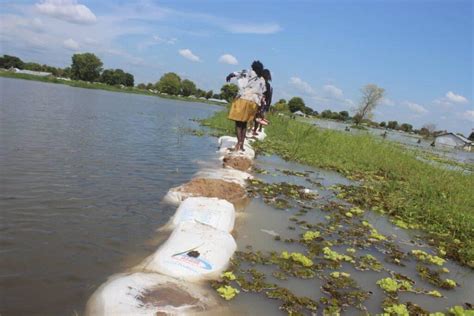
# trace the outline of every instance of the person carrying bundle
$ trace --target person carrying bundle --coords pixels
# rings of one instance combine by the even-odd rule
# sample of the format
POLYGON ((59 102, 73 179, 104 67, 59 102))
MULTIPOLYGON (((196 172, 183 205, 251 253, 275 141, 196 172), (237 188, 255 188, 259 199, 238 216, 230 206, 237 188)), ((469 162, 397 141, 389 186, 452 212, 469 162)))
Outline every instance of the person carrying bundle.
POLYGON ((244 151, 244 144, 246 135, 247 125, 248 122, 254 120, 256 114, 259 106, 260 106, 266 89, 266 84, 263 76, 264 72, 263 64, 259 61, 254 61, 251 66, 251 70, 244 70, 240 72, 235 72, 230 74, 225 78, 228 83, 232 78, 236 77, 239 88, 239 93, 236 99, 232 103, 228 118, 229 119, 235 121, 237 143, 233 150, 236 151, 244 151))

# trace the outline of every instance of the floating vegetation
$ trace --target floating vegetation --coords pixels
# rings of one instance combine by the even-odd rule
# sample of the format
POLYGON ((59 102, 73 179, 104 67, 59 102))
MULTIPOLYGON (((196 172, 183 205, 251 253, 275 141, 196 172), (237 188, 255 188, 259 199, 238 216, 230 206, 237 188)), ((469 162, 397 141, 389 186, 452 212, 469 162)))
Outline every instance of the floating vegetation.
POLYGON ((318 231, 306 231, 303 235, 303 239, 305 242, 309 242, 319 237, 320 237, 321 233, 318 231))
POLYGON ((287 260, 290 259, 294 261, 295 262, 299 263, 305 267, 309 267, 313 265, 313 261, 304 255, 303 254, 294 252, 290 254, 287 252, 285 251, 281 253, 280 257, 287 260))
POLYGON ((384 308, 384 311, 388 314, 384 314, 384 316, 387 315, 387 316, 391 315, 404 316, 408 316, 409 314, 409 312, 406 305, 404 304, 395 304, 384 308))
POLYGON ((361 256, 355 265, 355 268, 362 271, 370 270, 378 272, 382 271, 384 267, 383 266, 375 257, 369 254, 363 256, 361 256))
POLYGON ((329 260, 338 262, 343 261, 352 262, 350 263, 355 263, 354 259, 351 257, 347 255, 342 255, 332 250, 328 247, 325 247, 323 248, 324 258, 329 260))
POLYGON ((226 300, 230 300, 234 298, 240 291, 233 287, 228 285, 226 285, 218 288, 217 287, 217 292, 218 292, 220 296, 226 300))
POLYGON ((420 250, 412 250, 411 253, 413 255, 420 261, 426 262, 432 264, 439 265, 437 266, 442 266, 445 262, 445 260, 444 259, 437 256, 434 256, 429 254, 424 251, 420 250))
POLYGON ((398 291, 411 291, 412 289, 412 283, 406 279, 402 280, 386 277, 388 278, 384 278, 377 281, 376 284, 380 286, 385 292, 394 293, 398 291))

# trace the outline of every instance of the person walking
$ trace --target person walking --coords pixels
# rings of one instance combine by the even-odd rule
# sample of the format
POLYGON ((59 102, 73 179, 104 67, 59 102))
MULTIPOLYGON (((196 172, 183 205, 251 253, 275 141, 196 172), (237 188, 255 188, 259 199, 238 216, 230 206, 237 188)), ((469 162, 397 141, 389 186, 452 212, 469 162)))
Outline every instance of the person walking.
POLYGON ((273 89, 270 83, 271 79, 271 73, 268 69, 264 69, 263 76, 264 77, 266 90, 265 90, 261 105, 257 114, 254 122, 253 135, 256 136, 258 135, 257 131, 262 132, 263 125, 268 125, 268 121, 265 117, 265 113, 269 110, 272 100, 273 89))
POLYGON ((236 72, 229 74, 226 78, 227 83, 233 78, 237 78, 239 89, 239 93, 236 99, 233 101, 229 112, 228 119, 233 120, 235 123, 237 143, 233 151, 245 151, 244 146, 248 121, 254 120, 258 108, 261 104, 266 88, 265 79, 263 78, 264 68, 262 63, 257 60, 252 63, 251 70, 244 70, 240 72, 236 72))

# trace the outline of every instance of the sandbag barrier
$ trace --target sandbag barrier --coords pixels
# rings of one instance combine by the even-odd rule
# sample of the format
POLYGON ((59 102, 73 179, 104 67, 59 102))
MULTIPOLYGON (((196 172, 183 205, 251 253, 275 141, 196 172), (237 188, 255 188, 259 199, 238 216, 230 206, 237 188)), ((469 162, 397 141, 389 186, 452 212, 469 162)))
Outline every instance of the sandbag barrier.
MULTIPOLYGON (((246 198, 245 190, 246 180, 251 179, 252 175, 248 173, 255 157, 255 152, 251 146, 252 139, 248 138, 244 144, 245 152, 231 152, 227 148, 233 148, 238 140, 234 137, 224 136, 219 138, 219 157, 223 164, 222 168, 200 170, 191 181, 178 187, 170 189, 164 198, 165 201, 178 206, 177 211, 164 228, 172 230, 168 239, 151 255, 130 271, 112 276, 93 293, 86 306, 86 315, 93 316, 160 315, 193 314, 208 311, 219 306, 215 294, 203 281, 218 279, 228 266, 230 259, 238 247, 231 233, 234 227, 236 206, 246 198)), ((256 138, 262 140, 266 137, 263 130, 256 138)))

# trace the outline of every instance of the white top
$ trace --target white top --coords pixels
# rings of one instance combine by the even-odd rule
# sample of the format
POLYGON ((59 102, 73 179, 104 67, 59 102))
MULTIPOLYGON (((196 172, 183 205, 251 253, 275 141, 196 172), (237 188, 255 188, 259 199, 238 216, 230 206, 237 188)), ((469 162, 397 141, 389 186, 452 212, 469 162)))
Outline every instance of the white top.
POLYGON ((254 102, 260 107, 263 95, 266 90, 265 81, 262 77, 258 77, 256 73, 252 70, 244 70, 242 71, 233 73, 237 79, 237 84, 239 88, 239 92, 238 97, 247 100, 254 102))

